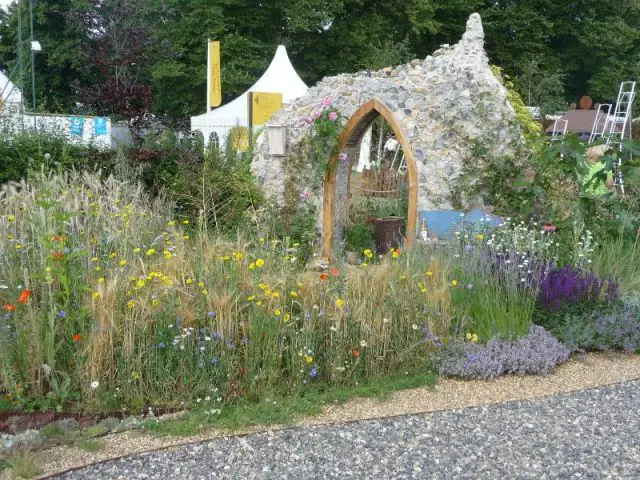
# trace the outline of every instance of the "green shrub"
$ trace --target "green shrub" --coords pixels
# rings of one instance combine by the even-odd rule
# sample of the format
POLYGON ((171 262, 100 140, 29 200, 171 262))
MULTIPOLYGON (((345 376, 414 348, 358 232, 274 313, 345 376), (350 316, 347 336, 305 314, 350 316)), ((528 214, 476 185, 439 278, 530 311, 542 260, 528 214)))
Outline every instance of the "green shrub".
POLYGON ((107 150, 103 150, 91 145, 87 146, 72 143, 64 135, 52 133, 22 133, 14 136, 0 135, 0 184, 20 180, 27 177, 29 171, 38 171, 43 168, 61 171, 72 169, 83 170, 102 170, 108 173, 113 169, 115 158, 115 152, 107 150))

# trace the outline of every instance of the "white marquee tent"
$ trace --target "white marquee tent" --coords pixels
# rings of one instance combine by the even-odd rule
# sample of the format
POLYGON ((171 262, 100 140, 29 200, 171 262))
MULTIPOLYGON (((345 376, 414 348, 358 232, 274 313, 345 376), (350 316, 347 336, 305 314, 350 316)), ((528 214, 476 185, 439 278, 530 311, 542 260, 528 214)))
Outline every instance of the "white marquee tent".
POLYGON ((248 126, 247 98, 249 92, 283 93, 283 103, 287 104, 306 93, 308 88, 298 75, 290 61, 284 46, 280 44, 270 65, 264 73, 249 90, 232 101, 209 112, 191 118, 191 129, 194 133, 198 131, 202 133, 206 144, 212 141, 220 145, 227 137, 233 127, 238 126, 248 126))

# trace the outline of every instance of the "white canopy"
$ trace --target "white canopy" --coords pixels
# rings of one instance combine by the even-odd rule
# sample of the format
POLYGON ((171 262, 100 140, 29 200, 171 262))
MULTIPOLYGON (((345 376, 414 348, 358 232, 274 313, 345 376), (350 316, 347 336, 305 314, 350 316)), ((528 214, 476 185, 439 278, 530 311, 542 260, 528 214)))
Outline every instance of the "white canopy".
POLYGON ((21 103, 22 97, 20 90, 12 83, 6 74, 0 71, 0 86, 1 98, 4 103, 12 103, 17 104, 21 103))
POLYGON ((232 101, 209 112, 191 118, 191 132, 200 131, 204 136, 206 144, 211 140, 216 141, 220 144, 234 126, 248 126, 247 97, 249 92, 283 93, 283 103, 287 104, 306 93, 308 88, 298 75, 290 61, 284 46, 280 45, 277 49, 276 53, 268 68, 255 84, 244 93, 232 101))

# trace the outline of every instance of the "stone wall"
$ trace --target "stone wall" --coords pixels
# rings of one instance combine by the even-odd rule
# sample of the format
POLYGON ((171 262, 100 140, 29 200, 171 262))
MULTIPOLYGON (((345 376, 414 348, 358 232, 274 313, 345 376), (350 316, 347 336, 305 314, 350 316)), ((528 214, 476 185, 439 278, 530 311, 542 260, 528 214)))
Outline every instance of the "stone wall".
MULTIPOLYGON (((309 90, 307 94, 279 111, 269 123, 287 126, 287 152, 295 151, 295 146, 310 130, 304 119, 318 109, 322 98, 332 96, 334 106, 348 119, 362 105, 375 97, 391 110, 412 147, 416 159, 419 183, 418 210, 446 209, 452 207, 452 194, 463 167, 463 162, 472 159, 472 145, 478 141, 493 154, 505 153, 514 140, 519 141, 522 133, 516 126, 514 109, 507 100, 507 91, 492 73, 484 47, 484 34, 480 16, 475 12, 468 20, 465 33, 459 43, 453 46, 445 45, 424 60, 414 60, 407 64, 375 71, 364 71, 325 78, 309 90)), ((268 141, 265 137, 260 145, 251 167, 266 194, 278 198, 282 198, 284 173, 282 157, 271 157, 268 153, 268 141)), ((461 203, 471 206, 478 203, 477 199, 463 198, 461 203)))

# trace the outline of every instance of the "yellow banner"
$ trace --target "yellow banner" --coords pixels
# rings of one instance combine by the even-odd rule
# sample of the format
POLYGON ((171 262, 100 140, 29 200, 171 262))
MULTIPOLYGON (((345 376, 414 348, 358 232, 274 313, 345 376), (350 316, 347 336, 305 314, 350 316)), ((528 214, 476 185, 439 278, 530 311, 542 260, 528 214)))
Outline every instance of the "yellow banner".
POLYGON ((220 41, 209 41, 208 46, 208 108, 218 107, 221 103, 221 80, 220 57, 220 41))
POLYGON ((272 117, 275 112, 282 108, 282 94, 280 93, 252 92, 252 103, 251 107, 252 117, 252 125, 256 126, 263 125, 272 117))
POLYGON ((248 128, 239 126, 232 128, 230 134, 232 146, 232 149, 237 152, 243 152, 247 151, 249 147, 248 132, 248 128))

